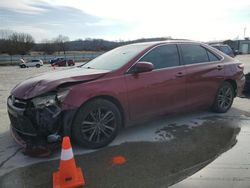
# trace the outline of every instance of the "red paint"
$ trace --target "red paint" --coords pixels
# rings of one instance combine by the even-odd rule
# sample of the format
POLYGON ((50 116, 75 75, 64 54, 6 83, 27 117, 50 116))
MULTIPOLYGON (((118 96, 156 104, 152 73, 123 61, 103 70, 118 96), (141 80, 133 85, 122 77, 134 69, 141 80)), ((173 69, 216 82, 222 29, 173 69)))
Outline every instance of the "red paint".
MULTIPOLYGON (((150 49, 160 44, 168 44, 169 42, 158 42, 153 44, 149 48, 141 52, 121 68, 113 71, 78 68, 45 74, 26 80, 15 87, 11 92, 15 97, 23 99, 29 99, 48 92, 52 90, 56 90, 66 83, 70 91, 63 103, 63 110, 72 108, 76 109, 88 101, 96 97, 107 97, 111 98, 119 103, 123 113, 125 125, 135 121, 164 114, 181 111, 187 111, 202 107, 211 107, 216 93, 222 82, 226 80, 231 80, 236 82, 237 86, 237 94, 240 94, 244 86, 244 79, 243 70, 237 66, 241 63, 208 46, 201 44, 215 53, 225 58, 219 62, 211 62, 198 64, 182 65, 175 67, 167 68, 140 73, 127 73, 130 67, 134 65, 140 57, 150 49), (72 85, 67 83, 73 83, 72 85)), ((170 41, 173 43, 183 43, 186 41, 170 41)), ((144 68, 149 65, 143 64, 144 68)))

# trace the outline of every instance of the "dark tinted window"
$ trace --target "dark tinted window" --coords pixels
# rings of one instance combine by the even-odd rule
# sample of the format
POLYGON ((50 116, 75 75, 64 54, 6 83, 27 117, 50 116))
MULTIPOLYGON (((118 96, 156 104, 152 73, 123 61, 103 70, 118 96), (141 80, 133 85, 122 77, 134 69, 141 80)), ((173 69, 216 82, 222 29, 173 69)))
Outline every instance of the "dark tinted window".
POLYGON ((232 51, 229 47, 225 46, 221 46, 221 51, 227 54, 233 53, 232 52, 232 51))
POLYGON ((39 62, 39 60, 32 60, 32 62, 39 62))
POLYGON ((168 44, 170 45, 166 45, 157 47, 144 56, 140 61, 145 61, 150 62, 155 65, 154 66, 155 69, 161 69, 161 68, 177 66, 179 65, 179 57, 177 49, 177 46, 173 44, 168 44))
POLYGON ((207 49, 208 56, 210 61, 218 61, 221 59, 219 58, 215 55, 209 51, 207 49))
POLYGON ((206 51, 205 48, 204 48, 197 44, 181 44, 180 47, 181 45, 183 59, 185 64, 194 64, 198 63, 209 62, 208 56, 206 51))

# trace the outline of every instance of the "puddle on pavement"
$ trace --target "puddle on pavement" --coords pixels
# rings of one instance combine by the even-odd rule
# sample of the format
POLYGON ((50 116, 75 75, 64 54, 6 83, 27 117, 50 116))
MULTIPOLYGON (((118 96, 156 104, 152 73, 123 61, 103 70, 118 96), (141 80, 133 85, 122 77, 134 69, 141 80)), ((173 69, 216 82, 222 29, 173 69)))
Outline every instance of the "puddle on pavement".
MULTIPOLYGON (((239 120, 235 121, 215 118, 213 119, 208 119, 200 126, 189 127, 185 124, 181 125, 170 124, 163 128, 156 130, 155 135, 160 140, 157 142, 136 142, 124 143, 120 145, 107 147, 92 153, 76 156, 77 165, 83 168, 86 183, 85 187, 101 187, 105 188, 120 187, 144 187, 166 187, 175 183, 194 173, 205 166, 213 160, 219 155, 232 147, 236 142, 236 136, 240 129, 235 125, 239 120), (121 165, 113 165, 112 158, 120 155, 126 157, 126 162, 121 165)), ((58 169, 59 160, 32 165, 14 170, 0 178, 0 187, 52 187, 52 173, 58 169)))

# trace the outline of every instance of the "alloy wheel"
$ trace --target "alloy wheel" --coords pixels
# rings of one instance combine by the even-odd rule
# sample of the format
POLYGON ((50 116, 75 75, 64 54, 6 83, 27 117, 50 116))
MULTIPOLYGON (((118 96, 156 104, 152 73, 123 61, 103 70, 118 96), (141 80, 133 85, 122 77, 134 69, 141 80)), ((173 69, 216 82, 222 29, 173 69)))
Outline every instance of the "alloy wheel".
POLYGON ((88 142, 97 143, 98 143, 106 139, 110 138, 115 130, 116 123, 115 120, 115 116, 113 112, 107 109, 103 108, 98 108, 96 109, 89 112, 89 113, 83 121, 82 120, 81 127, 81 133, 86 140, 88 140, 88 142))
POLYGON ((221 88, 219 92, 218 99, 218 104, 220 108, 225 109, 229 108, 233 100, 233 93, 231 88, 226 86, 225 86, 221 88))

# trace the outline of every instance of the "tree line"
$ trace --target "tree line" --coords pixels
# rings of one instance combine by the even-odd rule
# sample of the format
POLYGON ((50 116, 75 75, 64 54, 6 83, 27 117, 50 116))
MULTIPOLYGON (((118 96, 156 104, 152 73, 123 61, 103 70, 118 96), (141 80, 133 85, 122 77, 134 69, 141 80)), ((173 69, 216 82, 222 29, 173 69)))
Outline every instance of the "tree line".
POLYGON ((13 32, 5 31, 1 31, 0 34, 0 52, 2 53, 6 53, 10 55, 20 54, 21 55, 25 55, 33 48, 35 43, 34 39, 30 34, 13 32))
POLYGON ((171 37, 152 38, 140 39, 128 41, 109 41, 101 39, 94 39, 88 38, 84 40, 80 39, 74 41, 70 41, 68 37, 63 35, 59 35, 55 38, 50 40, 46 39, 39 43, 35 43, 34 38, 30 34, 26 33, 20 33, 7 30, 0 30, 0 54, 5 53, 11 55, 26 55, 30 53, 30 51, 36 51, 41 52, 44 54, 51 54, 63 52, 64 54, 68 51, 107 51, 117 47, 123 45, 139 42, 157 41, 171 39, 171 37))

